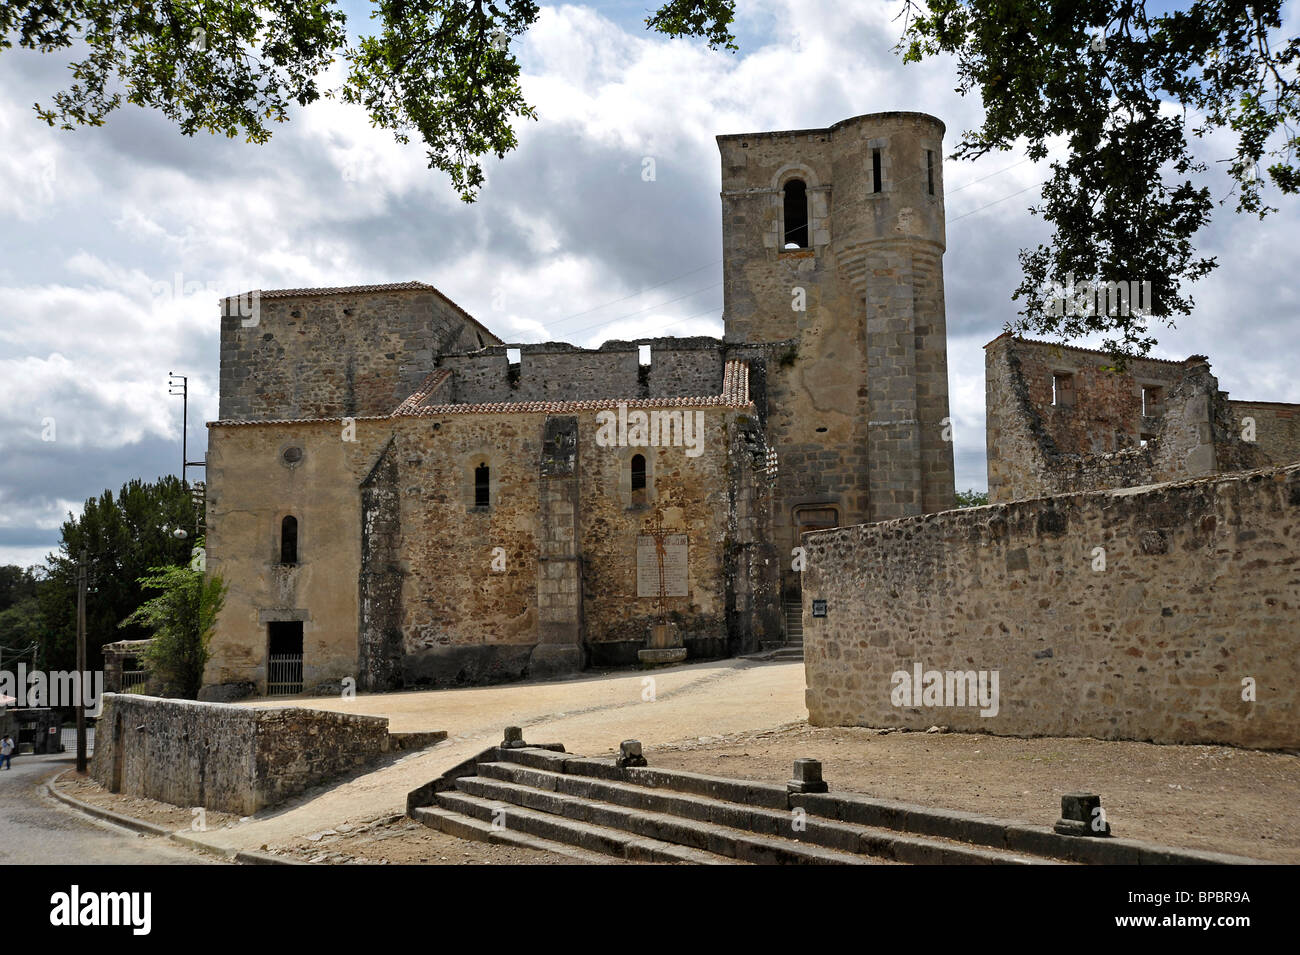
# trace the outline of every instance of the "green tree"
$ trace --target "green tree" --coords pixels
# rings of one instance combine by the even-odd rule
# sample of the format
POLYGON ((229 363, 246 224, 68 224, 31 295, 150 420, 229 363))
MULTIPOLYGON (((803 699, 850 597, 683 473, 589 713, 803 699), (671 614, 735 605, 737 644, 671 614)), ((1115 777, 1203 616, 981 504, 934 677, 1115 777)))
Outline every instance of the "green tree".
POLYGON ((14 565, 0 567, 0 651, 3 655, 3 667, 12 670, 16 659, 24 659, 30 664, 35 661, 28 653, 29 648, 39 647, 43 630, 38 593, 42 580, 39 567, 24 568, 14 565))
POLYGON ((987 491, 981 491, 973 489, 969 489, 965 491, 957 491, 955 495, 955 503, 958 508, 976 507, 986 505, 989 503, 988 495, 987 491))
POLYGON ((152 642, 142 655, 151 676, 159 682, 162 695, 195 699, 202 684, 203 671, 209 656, 209 643, 214 624, 224 602, 226 588, 220 576, 205 578, 204 573, 191 565, 183 566, 150 567, 150 573, 138 580, 143 589, 160 593, 145 602, 121 623, 122 627, 140 625, 152 632, 152 642))
POLYGON ((42 663, 46 669, 74 669, 75 661, 77 586, 77 560, 84 551, 88 557, 90 592, 86 601, 87 631, 87 665, 93 670, 102 666, 101 644, 121 639, 141 639, 149 635, 143 626, 134 625, 123 635, 118 624, 140 606, 145 594, 139 580, 152 567, 188 562, 194 543, 195 512, 189 489, 176 477, 168 475, 155 482, 130 481, 115 495, 109 489, 87 501, 80 516, 72 516, 63 524, 59 551, 48 557, 49 573, 38 594, 43 624, 42 663), (187 539, 177 539, 168 532, 177 527, 191 532, 187 539))
MULTIPOLYGON (((86 54, 71 64, 73 83, 36 112, 53 127, 98 126, 125 102, 159 110, 188 136, 202 130, 259 143, 269 141, 273 124, 287 122, 292 105, 306 106, 325 96, 364 106, 374 126, 390 130, 402 144, 414 134, 424 141, 430 167, 446 172, 465 201, 472 201, 484 179, 479 159, 491 153, 500 159, 517 145, 512 120, 537 116, 521 95, 519 66, 508 45, 536 21, 540 10, 534 0, 374 0, 375 32, 350 43, 345 16, 335 0, 132 0, 11 0, 0 7, 0 48, 19 46, 47 53, 75 46, 86 54), (322 89, 321 74, 338 58, 346 65, 346 78, 339 89, 322 89)), ((728 28, 734 14, 734 0, 673 0, 647 19, 647 27, 670 36, 704 36, 711 47, 735 48, 728 28)))
POLYGON ((1283 0, 1246 3, 1200 0, 1152 13, 1141 0, 906 0, 907 20, 900 48, 906 63, 941 54, 955 57, 961 94, 978 92, 986 109, 982 127, 964 133, 953 155, 970 160, 1025 140, 1030 158, 1042 161, 1061 142, 1065 156, 1053 161, 1037 212, 1055 228, 1051 243, 1020 251, 1024 279, 1013 296, 1025 304, 1009 328, 1069 339, 1093 332, 1105 334, 1105 347, 1119 359, 1147 353, 1156 340, 1150 333, 1151 319, 1169 326, 1194 306, 1186 287, 1218 264, 1197 254, 1192 239, 1210 220, 1213 206, 1206 163, 1194 157, 1189 138, 1217 134, 1234 144, 1219 161, 1230 178, 1238 211, 1265 216, 1263 163, 1272 186, 1283 195, 1300 190, 1295 127, 1300 104, 1296 69, 1300 39, 1280 35, 1283 0), (1054 290, 1072 277, 1081 281, 1150 281, 1153 300, 1148 314, 1119 314, 1119 307, 1081 316, 1053 306, 1054 290))

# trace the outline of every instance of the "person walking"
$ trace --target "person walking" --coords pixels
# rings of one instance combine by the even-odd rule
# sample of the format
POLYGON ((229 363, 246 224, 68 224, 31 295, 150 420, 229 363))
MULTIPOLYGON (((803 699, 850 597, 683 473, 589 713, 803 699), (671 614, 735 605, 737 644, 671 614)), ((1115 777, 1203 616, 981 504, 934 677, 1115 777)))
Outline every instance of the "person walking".
POLYGON ((11 760, 15 747, 14 742, 11 736, 7 734, 0 740, 0 762, 6 770, 11 769, 11 760))

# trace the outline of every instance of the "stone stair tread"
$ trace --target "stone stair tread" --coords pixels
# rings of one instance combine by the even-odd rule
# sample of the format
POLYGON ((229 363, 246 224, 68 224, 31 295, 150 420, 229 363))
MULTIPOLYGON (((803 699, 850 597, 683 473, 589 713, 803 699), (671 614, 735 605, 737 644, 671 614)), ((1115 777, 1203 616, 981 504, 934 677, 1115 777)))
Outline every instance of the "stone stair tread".
MULTIPOLYGON (((549 831, 567 835, 598 847, 594 849, 578 846, 581 851, 604 858, 612 857, 639 862, 707 864, 712 865, 727 864, 736 861, 712 853, 565 816, 558 815, 515 804, 503 804, 501 800, 478 796, 458 790, 449 790, 438 794, 439 801, 479 812, 491 817, 504 807, 507 822, 511 819, 545 827, 549 831)), ((443 806, 444 811, 474 819, 498 837, 503 833, 516 831, 508 827, 493 829, 490 822, 443 806)), ((531 839, 570 845, 548 837, 520 833, 531 839)))
MULTIPOLYGON (((702 844, 691 848, 733 858, 725 849, 733 846, 747 855, 777 855, 820 864, 881 864, 889 861, 851 851, 844 851, 789 837, 761 833, 708 820, 700 820, 673 813, 632 807, 599 799, 482 776, 458 779, 458 790, 462 783, 470 790, 479 789, 475 795, 495 805, 519 805, 518 799, 555 803, 563 812, 582 812, 581 820, 585 823, 649 838, 645 833, 622 828, 619 824, 650 827, 657 831, 664 829, 674 832, 679 838, 691 838, 702 844), (592 823, 585 817, 593 814, 608 822, 592 823)), ((553 816, 558 814, 526 805, 531 810, 553 816)))
POLYGON ((417 807, 413 813, 414 817, 425 825, 456 837, 547 852, 594 864, 609 864, 609 857, 560 842, 526 834, 493 828, 491 824, 467 815, 437 806, 417 807))
MULTIPOLYGON (((645 815, 652 814, 721 827, 737 832, 754 833, 717 820, 729 818, 752 825, 760 821, 769 828, 781 827, 792 819, 790 812, 671 788, 557 772, 506 761, 479 763, 478 777, 567 799, 602 803, 645 815), (706 819, 646 808, 646 804, 673 805, 707 814, 706 819), (598 794, 626 798, 629 802, 615 802, 598 794), (591 796, 580 795, 583 789, 591 796)), ((842 851, 792 837, 764 834, 765 838, 782 839, 799 846, 815 846, 880 862, 892 861, 861 851, 865 844, 886 852, 899 852, 921 862, 928 856, 943 856, 949 861, 1014 864, 1060 864, 1056 861, 988 846, 972 844, 936 835, 925 835, 888 828, 841 821, 810 813, 804 822, 829 838, 838 838, 859 847, 842 851)))

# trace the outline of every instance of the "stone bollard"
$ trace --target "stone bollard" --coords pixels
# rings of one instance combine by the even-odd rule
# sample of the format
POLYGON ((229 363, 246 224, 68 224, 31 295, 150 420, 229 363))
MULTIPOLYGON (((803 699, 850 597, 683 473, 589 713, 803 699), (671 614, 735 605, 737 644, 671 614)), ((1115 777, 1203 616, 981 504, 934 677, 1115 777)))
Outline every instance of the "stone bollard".
POLYGON ((1061 803, 1061 818, 1057 820, 1053 828, 1058 834, 1091 837, 1105 837, 1111 835, 1110 827, 1101 808, 1101 800, 1099 795, 1090 793, 1069 793, 1062 796, 1061 803))
POLYGON ((801 758, 794 761, 794 778, 787 783, 787 792, 792 794, 797 793, 823 793, 828 792, 828 785, 822 780, 822 766, 819 760, 801 758))
POLYGON ((499 746, 503 748, 520 748, 529 745, 523 740, 522 728, 515 726, 509 726, 505 728, 503 741, 499 746))
POLYGON ((616 765, 621 768, 634 767, 644 767, 648 765, 647 761, 643 755, 641 742, 637 740, 625 740, 620 745, 620 752, 616 760, 616 765))

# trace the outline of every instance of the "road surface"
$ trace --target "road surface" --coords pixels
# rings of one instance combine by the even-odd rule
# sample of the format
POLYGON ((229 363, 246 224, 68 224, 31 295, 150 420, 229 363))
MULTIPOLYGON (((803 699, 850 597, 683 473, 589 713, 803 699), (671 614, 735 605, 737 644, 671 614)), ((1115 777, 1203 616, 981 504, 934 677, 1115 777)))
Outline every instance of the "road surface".
POLYGON ((74 764, 71 757, 62 756, 14 756, 11 770, 0 769, 0 865, 40 864, 92 865, 111 864, 201 864, 213 861, 196 852, 181 847, 160 836, 147 836, 86 816, 57 801, 43 791, 45 783, 74 764))

